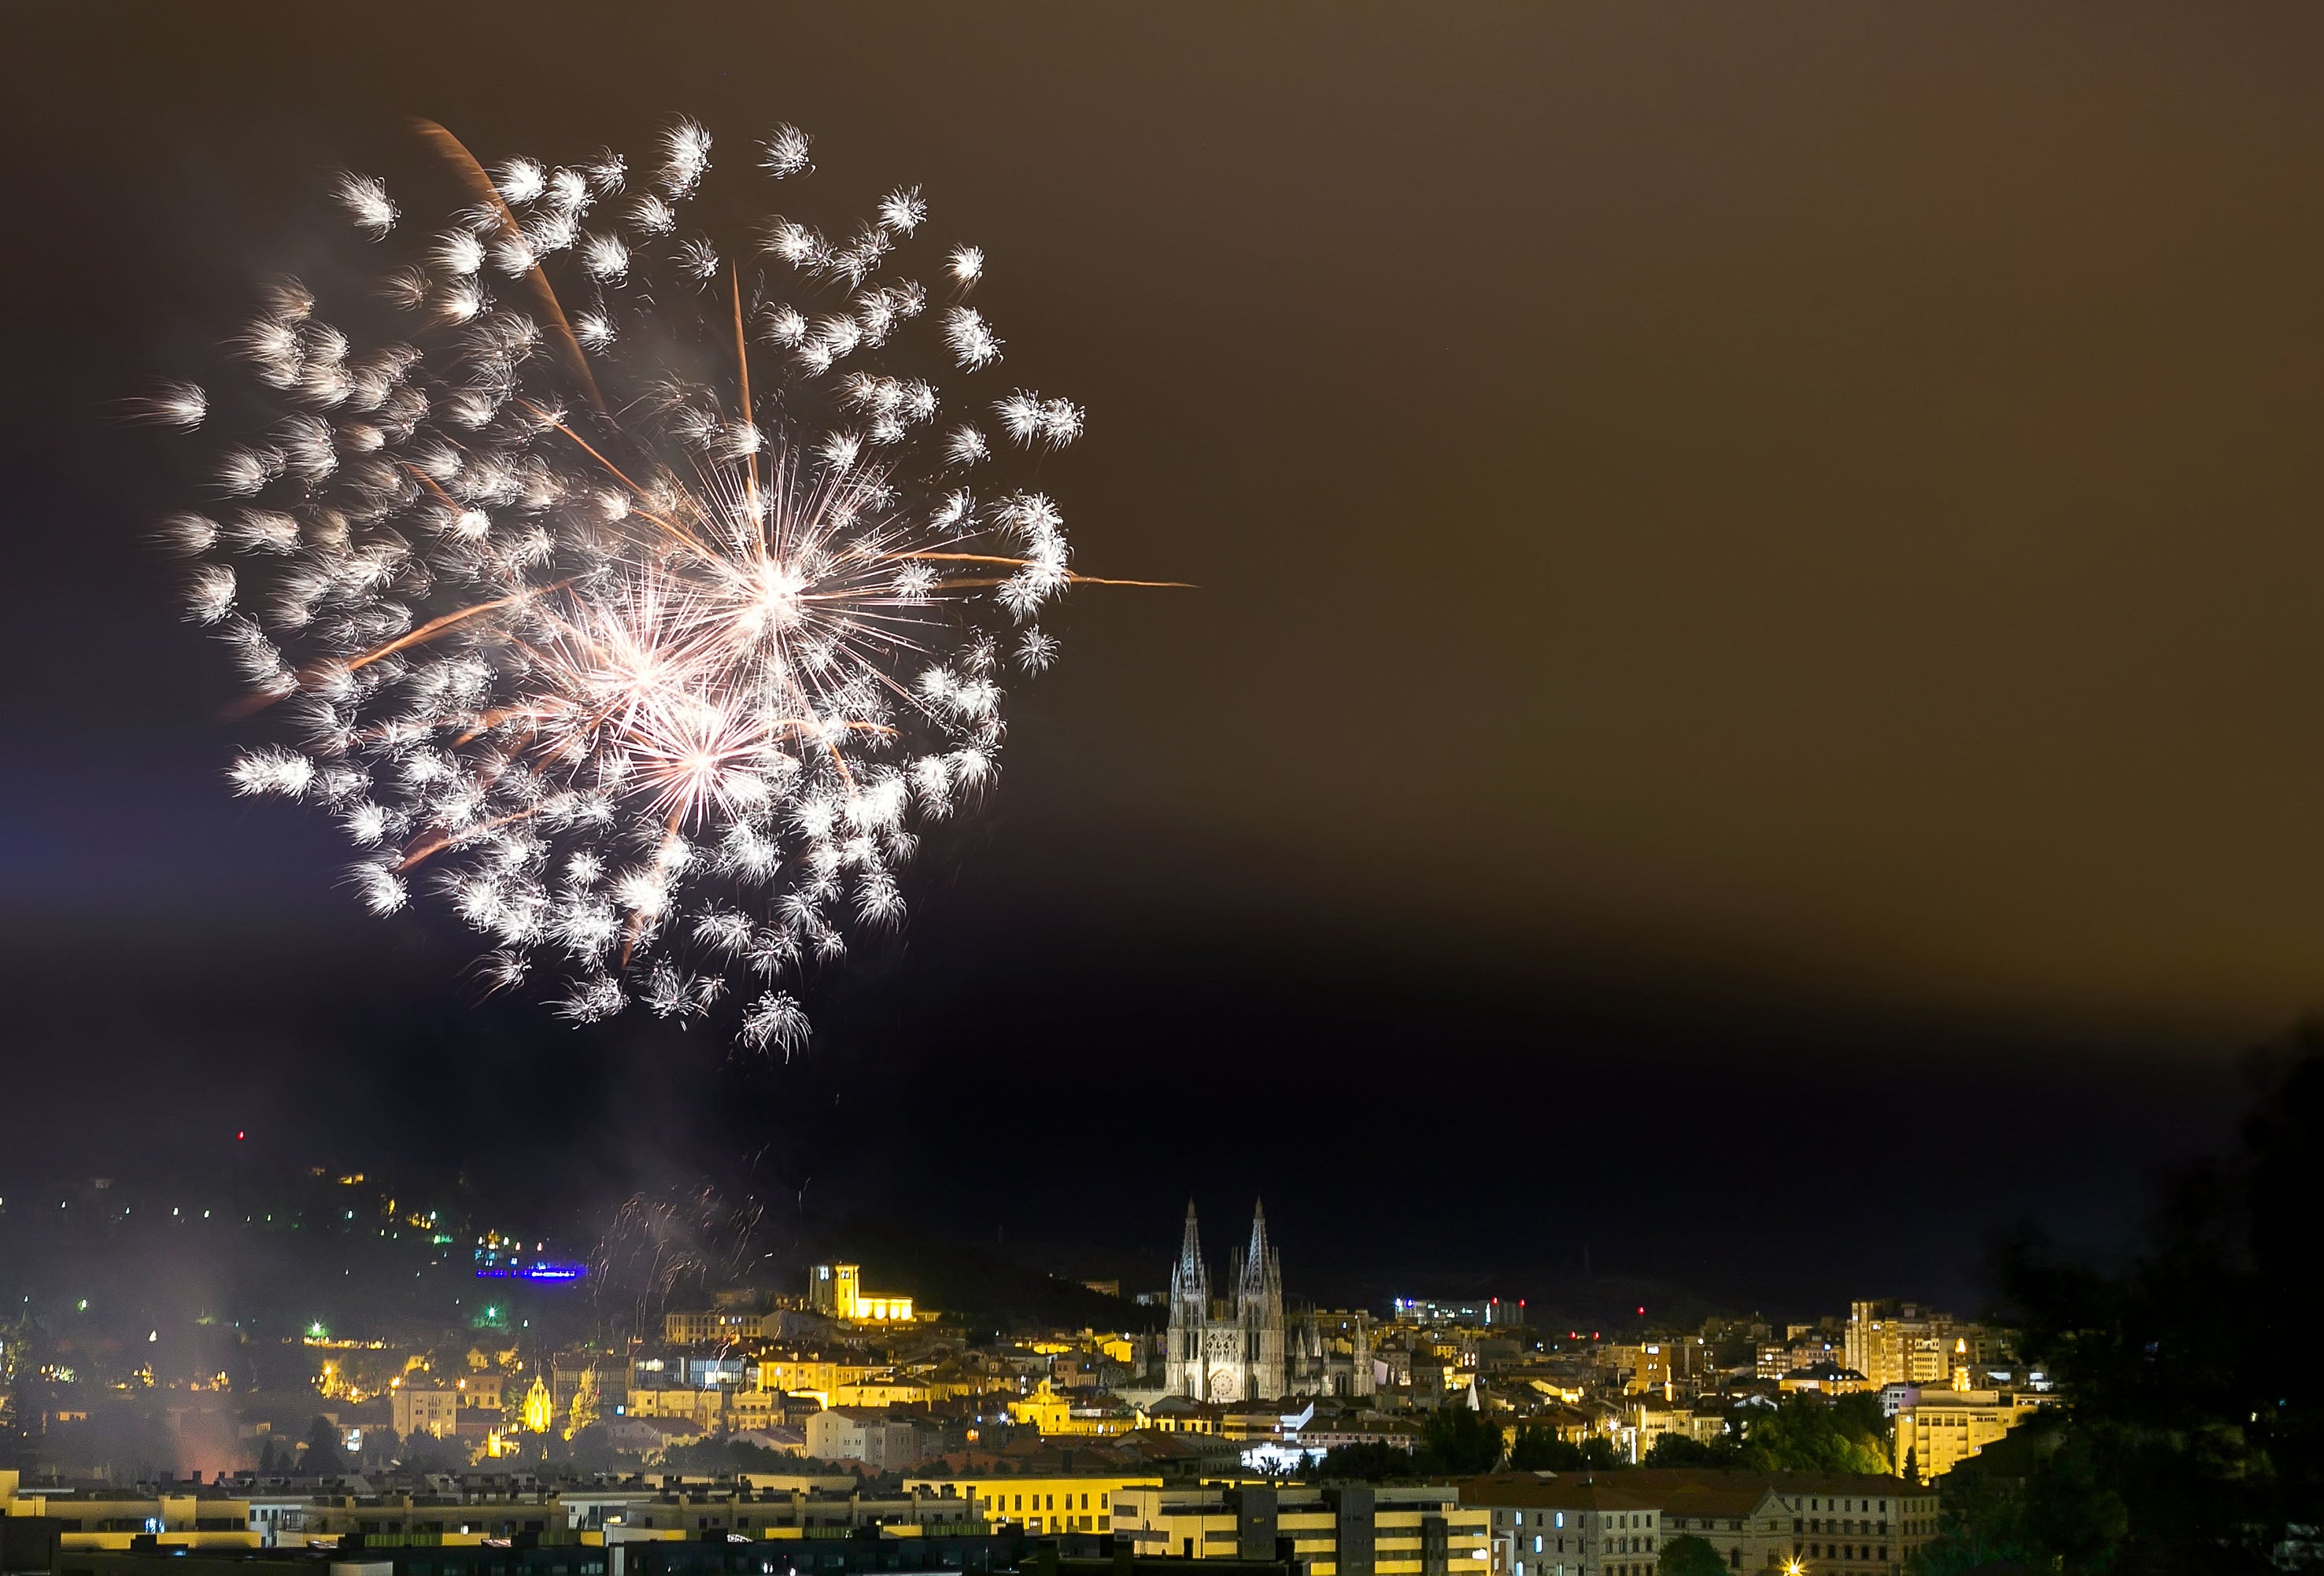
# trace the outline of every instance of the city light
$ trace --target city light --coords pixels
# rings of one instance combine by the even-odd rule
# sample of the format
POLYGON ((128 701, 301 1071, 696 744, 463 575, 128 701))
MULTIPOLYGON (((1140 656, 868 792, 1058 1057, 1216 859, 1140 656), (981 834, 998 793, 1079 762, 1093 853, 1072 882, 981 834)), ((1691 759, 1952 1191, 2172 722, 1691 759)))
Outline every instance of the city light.
POLYGON ((475 1270, 476 1278, 493 1279, 520 1279, 541 1283, 565 1283, 584 1279, 588 1273, 586 1266, 578 1263, 540 1260, 529 1265, 483 1266, 475 1270))

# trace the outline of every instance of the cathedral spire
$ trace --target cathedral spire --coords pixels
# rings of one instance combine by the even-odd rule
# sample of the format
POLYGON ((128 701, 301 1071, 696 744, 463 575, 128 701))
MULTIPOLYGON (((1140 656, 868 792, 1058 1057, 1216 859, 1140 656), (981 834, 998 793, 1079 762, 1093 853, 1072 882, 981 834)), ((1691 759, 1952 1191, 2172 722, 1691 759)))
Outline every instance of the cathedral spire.
POLYGON ((1211 1399, 1206 1341, 1211 1317, 1209 1281, 1201 1254, 1198 1224, 1194 1202, 1189 1200, 1181 1255, 1171 1269, 1167 1382, 1170 1392, 1199 1400, 1211 1399))
POLYGON ((1174 1304, 1183 1300, 1206 1309, 1208 1295, 1208 1277, 1201 1255, 1198 1223, 1194 1202, 1190 1199, 1186 1215, 1181 1253, 1171 1276, 1171 1293, 1174 1304))

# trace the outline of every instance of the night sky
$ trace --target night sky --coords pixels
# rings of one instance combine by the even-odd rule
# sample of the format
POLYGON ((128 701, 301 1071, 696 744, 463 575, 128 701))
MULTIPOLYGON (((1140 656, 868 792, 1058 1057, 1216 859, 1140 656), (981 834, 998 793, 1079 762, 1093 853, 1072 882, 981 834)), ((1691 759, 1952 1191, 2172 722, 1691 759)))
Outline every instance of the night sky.
POLYGON ((829 1226, 876 1220, 1078 1264, 1168 1249, 1189 1193, 1223 1249, 1264 1192, 1296 1294, 1480 1288, 1588 1303, 1580 1267, 1777 1310, 1886 1294, 1976 1302, 1987 1242, 2022 1212, 2081 1241, 2118 1240, 2153 1167, 2220 1141, 2243 1095, 2239 1056, 2317 1004, 2324 974, 2324 103, 2313 91, 2324 19, 2314 8, 1163 7, 161 7, 13 6, 5 53, 0 633, 0 1179, 215 1165, 236 1127, 284 1155, 445 1170, 573 1232, 623 1193, 710 1177, 829 1226), (1198 591, 1077 591, 1060 668, 1016 692, 1002 788, 982 816, 927 839, 902 935, 816 987, 816 1040, 802 1066, 737 1082, 718 1034, 632 1022, 573 1033, 526 1008, 469 1005, 472 938, 432 913, 371 922, 336 883, 346 853, 322 816, 229 797, 226 659, 178 618, 171 563, 143 538, 194 492, 202 444, 119 424, 112 403, 161 375, 206 375, 266 273, 322 267, 348 244, 323 194, 335 171, 417 168, 407 116, 439 118, 486 158, 639 146, 681 109, 741 148, 779 119, 816 133, 819 183, 866 198, 906 180, 988 253, 1015 372, 1087 402, 1089 438, 1045 472, 1089 572, 1199 582, 1198 591))

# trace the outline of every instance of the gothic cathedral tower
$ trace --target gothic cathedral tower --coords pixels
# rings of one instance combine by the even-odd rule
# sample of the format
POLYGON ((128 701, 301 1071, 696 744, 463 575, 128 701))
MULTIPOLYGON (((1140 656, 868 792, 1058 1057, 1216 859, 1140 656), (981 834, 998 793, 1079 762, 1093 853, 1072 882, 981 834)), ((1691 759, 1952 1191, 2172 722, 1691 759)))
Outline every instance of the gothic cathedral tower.
POLYGON ((1243 1399, 1277 1398, 1286 1395, 1285 1323, 1279 1256, 1268 1241, 1262 1205, 1255 1203, 1250 1239, 1237 1274, 1237 1327, 1240 1338, 1243 1399))
POLYGON ((1267 1240, 1263 1209, 1255 1209, 1250 1246, 1234 1265, 1235 1300, 1231 1315, 1212 1304, 1207 1270, 1202 1258, 1195 1210, 1190 1201, 1180 1256, 1171 1273, 1166 1383, 1168 1393, 1203 1401, 1225 1402, 1275 1398, 1286 1395, 1285 1323, 1279 1257, 1267 1240))
POLYGON ((1202 1258, 1194 1204, 1189 1200, 1181 1253, 1171 1271, 1166 1384, 1169 1393, 1196 1399, 1208 1399, 1204 1345, 1210 1317, 1210 1299, 1207 1272, 1202 1258))

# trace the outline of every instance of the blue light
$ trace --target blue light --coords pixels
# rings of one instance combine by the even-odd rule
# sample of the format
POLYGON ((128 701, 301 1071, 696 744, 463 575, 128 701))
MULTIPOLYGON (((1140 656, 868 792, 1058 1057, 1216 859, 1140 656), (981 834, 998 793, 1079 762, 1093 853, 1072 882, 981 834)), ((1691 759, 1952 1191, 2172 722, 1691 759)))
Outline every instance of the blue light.
POLYGON ((520 1278, 534 1282, 566 1283, 586 1278, 587 1267, 576 1263, 540 1260, 530 1265, 484 1266, 475 1270, 475 1277, 490 1279, 520 1278))

